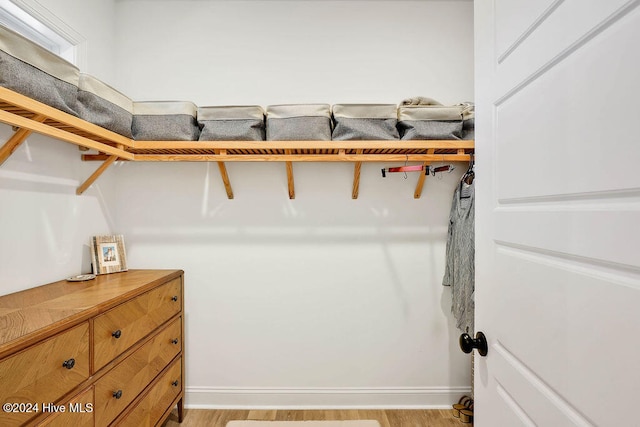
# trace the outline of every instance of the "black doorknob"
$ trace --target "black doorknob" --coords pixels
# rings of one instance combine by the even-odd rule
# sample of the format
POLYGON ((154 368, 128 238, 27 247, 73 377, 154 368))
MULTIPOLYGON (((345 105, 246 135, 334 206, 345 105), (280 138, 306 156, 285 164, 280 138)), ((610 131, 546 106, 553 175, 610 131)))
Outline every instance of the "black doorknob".
POLYGON ((470 353, 475 347, 481 356, 486 356, 488 351, 488 346, 487 341, 485 335, 481 332, 477 332, 475 338, 472 338, 469 334, 465 333, 460 336, 459 343, 461 350, 465 353, 470 353))

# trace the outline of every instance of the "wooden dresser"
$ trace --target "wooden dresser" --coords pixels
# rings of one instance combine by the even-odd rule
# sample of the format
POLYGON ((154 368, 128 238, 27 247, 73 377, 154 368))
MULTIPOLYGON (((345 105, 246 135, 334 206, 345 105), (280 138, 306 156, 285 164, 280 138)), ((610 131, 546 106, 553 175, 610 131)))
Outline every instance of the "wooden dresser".
POLYGON ((61 281, 0 297, 0 405, 0 425, 4 427, 23 425, 62 426, 103 426, 112 425, 153 426, 160 425, 177 405, 179 422, 183 419, 184 375, 183 271, 179 270, 132 270, 125 272, 103 275, 86 282, 61 281))

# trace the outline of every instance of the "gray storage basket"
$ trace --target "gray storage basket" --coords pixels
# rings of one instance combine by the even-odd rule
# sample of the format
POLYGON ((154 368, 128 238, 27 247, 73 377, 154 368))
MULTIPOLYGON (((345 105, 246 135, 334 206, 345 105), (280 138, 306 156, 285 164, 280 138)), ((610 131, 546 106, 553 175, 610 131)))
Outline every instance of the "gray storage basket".
POLYGON ((400 131, 402 140, 456 140, 462 138, 462 132, 463 122, 462 113, 463 109, 460 105, 456 106, 445 106, 434 100, 427 98, 414 98, 403 101, 403 105, 398 108, 398 127, 400 131))
POLYGON ((332 137, 333 140, 395 140, 399 139, 399 134, 396 127, 397 123, 397 106, 394 104, 335 104, 333 108, 334 127, 332 137))
POLYGON ((164 141, 168 140, 173 141, 196 141, 199 137, 199 129, 196 117, 197 115, 197 106, 191 102, 179 101, 157 101, 155 102, 134 102, 133 108, 132 135, 135 140, 164 141))
POLYGON ((462 107, 463 126, 462 129, 462 139, 467 140, 475 140, 475 108, 474 103, 467 102, 459 105, 462 107))
POLYGON ((92 76, 87 74, 81 73, 79 83, 77 108, 79 117, 87 121, 127 137, 131 139, 132 135, 133 101, 129 98, 92 76))
POLYGON ((271 141, 286 140, 331 140, 331 109, 329 104, 290 104, 286 105, 276 105, 268 106, 266 110, 266 139, 271 141))
POLYGON ((0 85, 50 106, 70 114, 77 115, 76 103, 79 80, 79 71, 77 67, 35 43, 4 27, 0 26, 0 85))
POLYGON ((199 107, 197 113, 197 118, 200 128, 200 132, 199 141, 205 141, 227 140, 232 141, 261 141, 265 139, 264 111, 261 106, 216 106, 212 107, 199 107))

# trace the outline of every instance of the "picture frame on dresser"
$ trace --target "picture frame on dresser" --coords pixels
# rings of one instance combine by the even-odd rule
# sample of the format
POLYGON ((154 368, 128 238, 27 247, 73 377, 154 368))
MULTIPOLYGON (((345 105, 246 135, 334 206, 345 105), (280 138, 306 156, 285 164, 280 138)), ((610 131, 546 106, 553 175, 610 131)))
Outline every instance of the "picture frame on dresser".
POLYGON ((123 235, 98 235, 91 238, 90 246, 91 254, 91 261, 93 273, 97 275, 127 271, 126 252, 123 235))

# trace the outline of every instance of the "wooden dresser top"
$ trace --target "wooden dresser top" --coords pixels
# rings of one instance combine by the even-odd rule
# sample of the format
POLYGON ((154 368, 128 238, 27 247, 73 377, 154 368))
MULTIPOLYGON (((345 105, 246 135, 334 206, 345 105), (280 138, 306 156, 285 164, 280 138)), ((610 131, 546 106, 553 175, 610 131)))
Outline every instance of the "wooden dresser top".
POLYGON ((82 282, 68 282, 64 280, 14 293, 0 297, 0 359, 10 351, 25 347, 43 338, 72 325, 83 321, 118 304, 123 301, 151 289, 157 285, 181 276, 183 270, 128 270, 130 271, 97 276, 94 280, 82 282))

